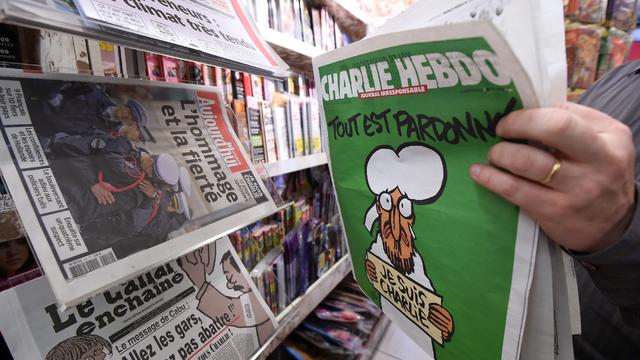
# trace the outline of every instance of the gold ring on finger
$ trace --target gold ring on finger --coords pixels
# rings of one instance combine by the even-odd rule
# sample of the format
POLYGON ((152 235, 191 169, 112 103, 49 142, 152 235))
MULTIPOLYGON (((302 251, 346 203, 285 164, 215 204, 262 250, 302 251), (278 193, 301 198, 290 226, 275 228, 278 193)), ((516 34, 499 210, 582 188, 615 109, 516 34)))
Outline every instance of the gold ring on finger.
POLYGON ((545 185, 549 184, 552 180, 554 176, 558 173, 561 167, 561 161, 557 159, 556 159, 554 164, 545 178, 541 181, 539 182, 545 185))

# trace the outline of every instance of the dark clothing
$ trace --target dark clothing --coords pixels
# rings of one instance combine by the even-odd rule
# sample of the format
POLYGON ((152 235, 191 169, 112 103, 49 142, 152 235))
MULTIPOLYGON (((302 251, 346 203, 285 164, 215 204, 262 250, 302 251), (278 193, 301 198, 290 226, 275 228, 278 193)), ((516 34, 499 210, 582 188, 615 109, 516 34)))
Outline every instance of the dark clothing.
POLYGON ((104 90, 94 84, 82 83, 66 83, 62 85, 55 83, 57 87, 46 89, 34 89, 34 92, 42 95, 29 99, 29 111, 34 113, 31 117, 36 123, 39 135, 47 137, 60 132, 72 135, 85 135, 90 134, 97 130, 109 132, 118 130, 122 124, 118 121, 112 121, 108 110, 116 105, 104 90))
MULTIPOLYGON (((640 355, 640 206, 637 206, 630 226, 621 240, 617 243, 596 253, 572 256, 577 260, 576 269, 578 280, 582 325, 582 335, 574 337, 574 350, 576 359, 637 359, 640 355)), ((616 69, 592 86, 581 99, 580 103, 603 112, 625 123, 631 128, 636 149, 636 197, 640 191, 640 62, 633 62, 616 69)))
POLYGON ((56 139, 51 145, 53 156, 52 166, 64 193, 73 199, 74 207, 71 207, 74 218, 80 225, 96 219, 102 214, 136 208, 149 199, 136 187, 126 191, 112 193, 117 201, 111 205, 100 205, 95 201, 79 201, 78 197, 84 197, 83 193, 90 192, 90 187, 99 182, 99 174, 102 173, 103 181, 117 188, 123 188, 132 184, 143 174, 129 159, 133 156, 132 147, 126 138, 111 136, 107 134, 98 133, 91 136, 80 135, 66 136, 56 139))
POLYGON ((119 258, 156 245, 166 241, 168 234, 178 229, 186 220, 184 215, 167 211, 175 191, 165 184, 153 184, 160 194, 152 200, 137 187, 143 179, 153 181, 145 176, 137 163, 139 160, 130 142, 124 137, 111 135, 97 130, 92 135, 74 135, 58 134, 54 135, 51 145, 52 152, 51 165, 72 214, 81 229, 82 236, 86 239, 91 251, 96 251, 111 247, 119 258), (101 205, 91 191, 91 187, 99 182, 102 176, 102 181, 112 186, 115 202, 111 204, 101 205))
POLYGON ((51 147, 53 157, 51 161, 52 168, 74 218, 80 227, 83 237, 87 238, 89 246, 96 246, 92 250, 103 249, 139 234, 152 214, 155 201, 142 193, 137 186, 143 177, 143 173, 133 161, 134 157, 132 146, 126 138, 113 136, 99 132, 92 135, 55 136, 51 147), (103 181, 122 191, 111 192, 115 199, 114 204, 100 205, 91 191, 91 187, 99 182, 101 173, 103 181))

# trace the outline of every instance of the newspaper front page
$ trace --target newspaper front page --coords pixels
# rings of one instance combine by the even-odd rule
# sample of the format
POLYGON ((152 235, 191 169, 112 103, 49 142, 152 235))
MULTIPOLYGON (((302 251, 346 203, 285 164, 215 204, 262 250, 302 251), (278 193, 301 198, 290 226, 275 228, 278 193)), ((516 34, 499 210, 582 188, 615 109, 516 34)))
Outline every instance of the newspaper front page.
POLYGON ((510 204, 474 183, 469 174, 471 164, 485 161, 489 148, 498 142, 495 128, 504 116, 519 109, 539 106, 535 88, 502 34, 487 20, 378 35, 315 58, 314 69, 322 115, 325 141, 329 144, 330 165, 353 263, 354 275, 363 290, 432 359, 517 359, 523 331, 527 297, 531 282, 538 230, 535 222, 510 204))
POLYGON ((45 276, 0 293, 0 329, 14 358, 18 360, 44 359, 48 360, 97 359, 147 360, 158 359, 240 360, 249 358, 274 332, 276 325, 274 318, 255 287, 227 237, 130 279, 92 298, 64 311, 60 311, 45 276))
POLYGON ((60 303, 66 305, 113 285, 122 279, 185 253, 275 209, 275 205, 229 125, 220 92, 216 88, 178 85, 114 79, 96 83, 86 77, 68 76, 47 77, 33 76, 14 77, 5 73, 0 79, 0 112, 2 132, 0 166, 31 240, 60 303))
MULTIPOLYGON (((375 32, 379 34, 425 27, 425 21, 430 26, 484 19, 493 22, 513 50, 530 77, 541 106, 552 106, 566 101, 567 75, 565 45, 564 13, 561 2, 549 1, 513 0, 459 0, 442 2, 437 0, 421 0, 399 15, 391 19, 375 32)), ((546 358, 551 356, 542 356, 543 352, 549 353, 555 351, 558 356, 558 340, 563 338, 561 323, 562 317, 552 316, 554 307, 563 309, 564 304, 557 302, 556 292, 548 278, 550 276, 545 264, 550 264, 549 251, 536 251, 534 278, 527 304, 526 328, 522 342, 521 358, 546 358)), ((579 306, 570 306, 572 323, 579 323, 579 306)), ((538 248, 545 250, 548 240, 541 236, 538 248)), ((569 276, 567 286, 575 288, 576 281, 569 276)), ((521 317, 521 313, 511 312, 508 316, 521 317)), ((577 305, 577 295, 568 297, 577 305)), ((572 347, 559 345, 560 352, 572 347)), ((554 269, 553 286, 555 287, 556 273, 554 269)))
POLYGON ((374 30, 374 35, 438 25, 481 20, 490 21, 499 29, 529 75, 541 106, 552 106, 559 102, 566 101, 567 76, 566 71, 566 53, 564 49, 564 20, 562 3, 558 1, 504 0, 453 0, 449 1, 431 0, 421 0, 388 21, 382 26, 374 30))
POLYGON ((85 17, 103 24, 171 43, 183 46, 234 61, 281 73, 288 67, 260 36, 238 0, 211 0, 207 1, 191 0, 163 0, 159 1, 127 0, 78 0, 77 3, 85 17))

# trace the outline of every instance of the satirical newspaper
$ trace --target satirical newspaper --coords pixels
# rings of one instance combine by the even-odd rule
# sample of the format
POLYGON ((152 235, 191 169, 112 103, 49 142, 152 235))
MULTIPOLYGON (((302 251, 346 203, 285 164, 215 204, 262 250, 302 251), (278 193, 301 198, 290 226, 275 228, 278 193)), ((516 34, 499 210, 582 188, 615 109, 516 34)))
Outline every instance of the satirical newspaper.
POLYGON ((179 86, 148 82, 103 79, 104 83, 89 82, 88 78, 68 77, 51 78, 2 76, 0 80, 0 111, 2 122, 2 148, 0 162, 7 183, 34 247, 60 303, 67 304, 109 287, 131 275, 174 258, 275 209, 275 204, 237 140, 228 122, 221 95, 217 89, 209 87, 179 86))
POLYGON ((99 23, 140 34, 171 43, 187 47, 234 61, 281 73, 288 67, 260 36, 239 0, 213 0, 209 1, 189 0, 156 1, 152 2, 137 0, 78 0, 77 2, 84 16, 99 23))
POLYGON ((0 329, 15 360, 28 359, 64 360, 75 359, 120 359, 124 360, 159 359, 225 359, 247 359, 272 335, 276 325, 274 317, 255 288, 229 240, 225 237, 179 258, 127 280, 119 285, 64 311, 59 310, 54 296, 44 277, 36 279, 0 294, 0 329))
POLYGON ((391 319, 433 359, 516 359, 521 340, 527 294, 530 286, 537 235, 537 225, 514 206, 476 185, 468 174, 471 164, 485 161, 489 148, 498 142, 495 128, 504 116, 521 108, 538 106, 537 97, 529 78, 500 32, 487 20, 467 23, 391 33, 364 40, 313 59, 314 69, 331 167, 356 278, 365 293, 376 302, 391 319))

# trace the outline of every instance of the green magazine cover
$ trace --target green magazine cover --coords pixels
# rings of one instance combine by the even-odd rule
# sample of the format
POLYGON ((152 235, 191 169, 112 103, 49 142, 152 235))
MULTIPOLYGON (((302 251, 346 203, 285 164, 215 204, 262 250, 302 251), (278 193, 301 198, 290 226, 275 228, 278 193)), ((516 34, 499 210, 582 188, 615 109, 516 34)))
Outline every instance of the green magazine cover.
POLYGON ((495 131, 499 120, 512 111, 538 105, 531 81, 500 33, 488 21, 473 22, 392 33, 369 38, 313 59, 325 140, 329 147, 330 165, 353 264, 354 276, 366 294, 428 354, 437 359, 516 359, 520 350, 537 241, 537 225, 516 207, 475 184, 467 173, 473 163, 484 162, 491 146, 499 141, 495 131))

